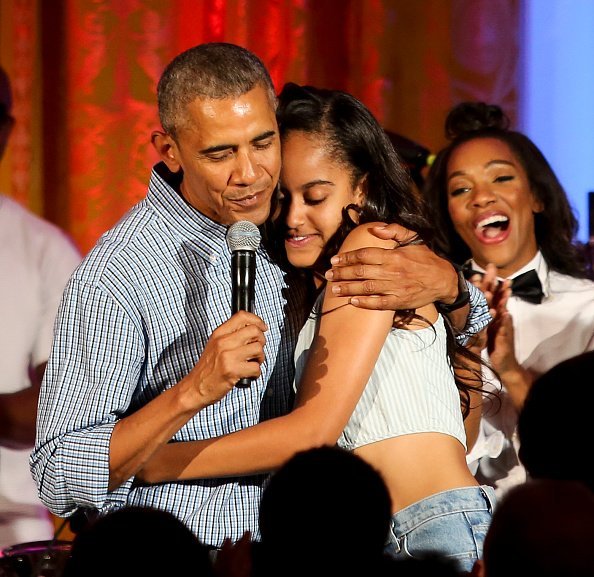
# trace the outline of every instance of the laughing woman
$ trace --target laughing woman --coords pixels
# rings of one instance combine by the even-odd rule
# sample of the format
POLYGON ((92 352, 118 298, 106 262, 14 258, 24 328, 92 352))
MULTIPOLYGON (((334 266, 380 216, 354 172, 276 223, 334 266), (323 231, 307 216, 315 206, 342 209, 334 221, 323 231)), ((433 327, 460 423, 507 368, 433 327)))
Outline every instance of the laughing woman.
POLYGON ((462 103, 451 110, 446 121, 446 134, 452 142, 436 156, 426 181, 425 195, 434 215, 437 247, 459 264, 465 263, 490 302, 495 318, 486 332, 483 353, 497 371, 503 387, 492 377, 485 385, 486 390, 501 389, 501 409, 496 411, 486 404, 478 438, 467 459, 479 480, 496 488, 499 497, 512 486, 524 482, 526 474, 518 459, 517 417, 534 379, 561 361, 594 348, 594 282, 586 278, 586 269, 574 242, 577 224, 564 189, 540 150, 524 134, 508 129, 509 121, 499 106, 480 103, 462 103))

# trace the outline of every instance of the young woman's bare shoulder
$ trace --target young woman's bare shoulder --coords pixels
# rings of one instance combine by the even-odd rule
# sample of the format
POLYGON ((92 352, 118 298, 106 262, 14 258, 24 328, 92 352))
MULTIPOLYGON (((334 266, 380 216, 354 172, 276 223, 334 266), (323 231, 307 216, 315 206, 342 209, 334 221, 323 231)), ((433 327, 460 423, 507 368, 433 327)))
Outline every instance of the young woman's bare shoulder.
POLYGON ((366 247, 394 248, 396 244, 394 240, 387 240, 381 239, 372 234, 371 229, 374 227, 380 227, 385 225, 387 223, 379 222, 369 222, 371 223, 360 224, 348 234, 341 247, 340 252, 350 251, 366 247))

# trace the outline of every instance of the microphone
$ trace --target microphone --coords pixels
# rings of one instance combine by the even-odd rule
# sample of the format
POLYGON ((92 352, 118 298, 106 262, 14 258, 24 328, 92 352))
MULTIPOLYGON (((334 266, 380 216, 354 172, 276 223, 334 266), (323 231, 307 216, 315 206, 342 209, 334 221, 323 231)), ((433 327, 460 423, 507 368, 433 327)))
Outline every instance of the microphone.
MULTIPOLYGON (((232 315, 241 310, 254 312, 255 279, 256 263, 256 251, 260 244, 261 235, 257 226, 250 221, 239 221, 232 224, 227 231, 226 238, 227 244, 232 254, 231 272, 232 278, 232 315)), ((250 386, 252 378, 246 377, 240 379, 236 385, 238 387, 246 387, 250 386)))

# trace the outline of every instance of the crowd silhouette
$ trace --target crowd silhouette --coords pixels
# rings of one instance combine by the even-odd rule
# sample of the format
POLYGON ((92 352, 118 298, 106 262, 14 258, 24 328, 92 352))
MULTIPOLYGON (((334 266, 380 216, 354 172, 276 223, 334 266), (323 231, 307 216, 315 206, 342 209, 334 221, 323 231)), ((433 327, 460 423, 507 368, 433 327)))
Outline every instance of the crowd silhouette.
MULTIPOLYGON (((235 543, 228 542, 213 556, 213 550, 200 542, 187 526, 170 513, 147 507, 126 507, 94 519, 76 533, 70 555, 60 574, 53 572, 52 577, 138 576, 189 575, 204 577, 340 576, 415 577, 501 577, 535 575, 542 577, 593 577, 594 571, 594 492, 573 474, 561 475, 555 470, 550 478, 541 468, 539 477, 513 487, 499 502, 486 536, 483 558, 476 562, 471 573, 460 572, 445 557, 430 554, 398 560, 384 554, 383 549, 391 515, 390 497, 380 473, 353 453, 335 446, 322 446, 297 453, 271 476, 263 494, 260 511, 261 540, 253 541, 248 533, 235 543)), ((0 568, 2 577, 24 577, 18 572, 0 568)))

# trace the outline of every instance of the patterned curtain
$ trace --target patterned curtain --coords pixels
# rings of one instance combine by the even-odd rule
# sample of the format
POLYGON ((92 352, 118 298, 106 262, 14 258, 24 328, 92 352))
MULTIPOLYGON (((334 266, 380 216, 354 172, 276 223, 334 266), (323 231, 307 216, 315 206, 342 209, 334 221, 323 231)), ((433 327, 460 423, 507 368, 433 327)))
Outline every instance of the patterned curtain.
POLYGON ((0 63, 12 79, 16 123, 8 151, 0 165, 0 189, 69 231, 84 253, 133 204, 144 196, 150 170, 157 158, 150 144, 150 131, 158 127, 155 90, 160 73, 171 58, 188 47, 206 41, 226 41, 241 44, 257 53, 266 62, 278 90, 288 80, 350 91, 366 103, 386 128, 412 139, 435 151, 443 142, 443 123, 447 110, 460 100, 477 99, 500 103, 514 120, 516 116, 521 0, 50 0, 0 0, 0 63))

